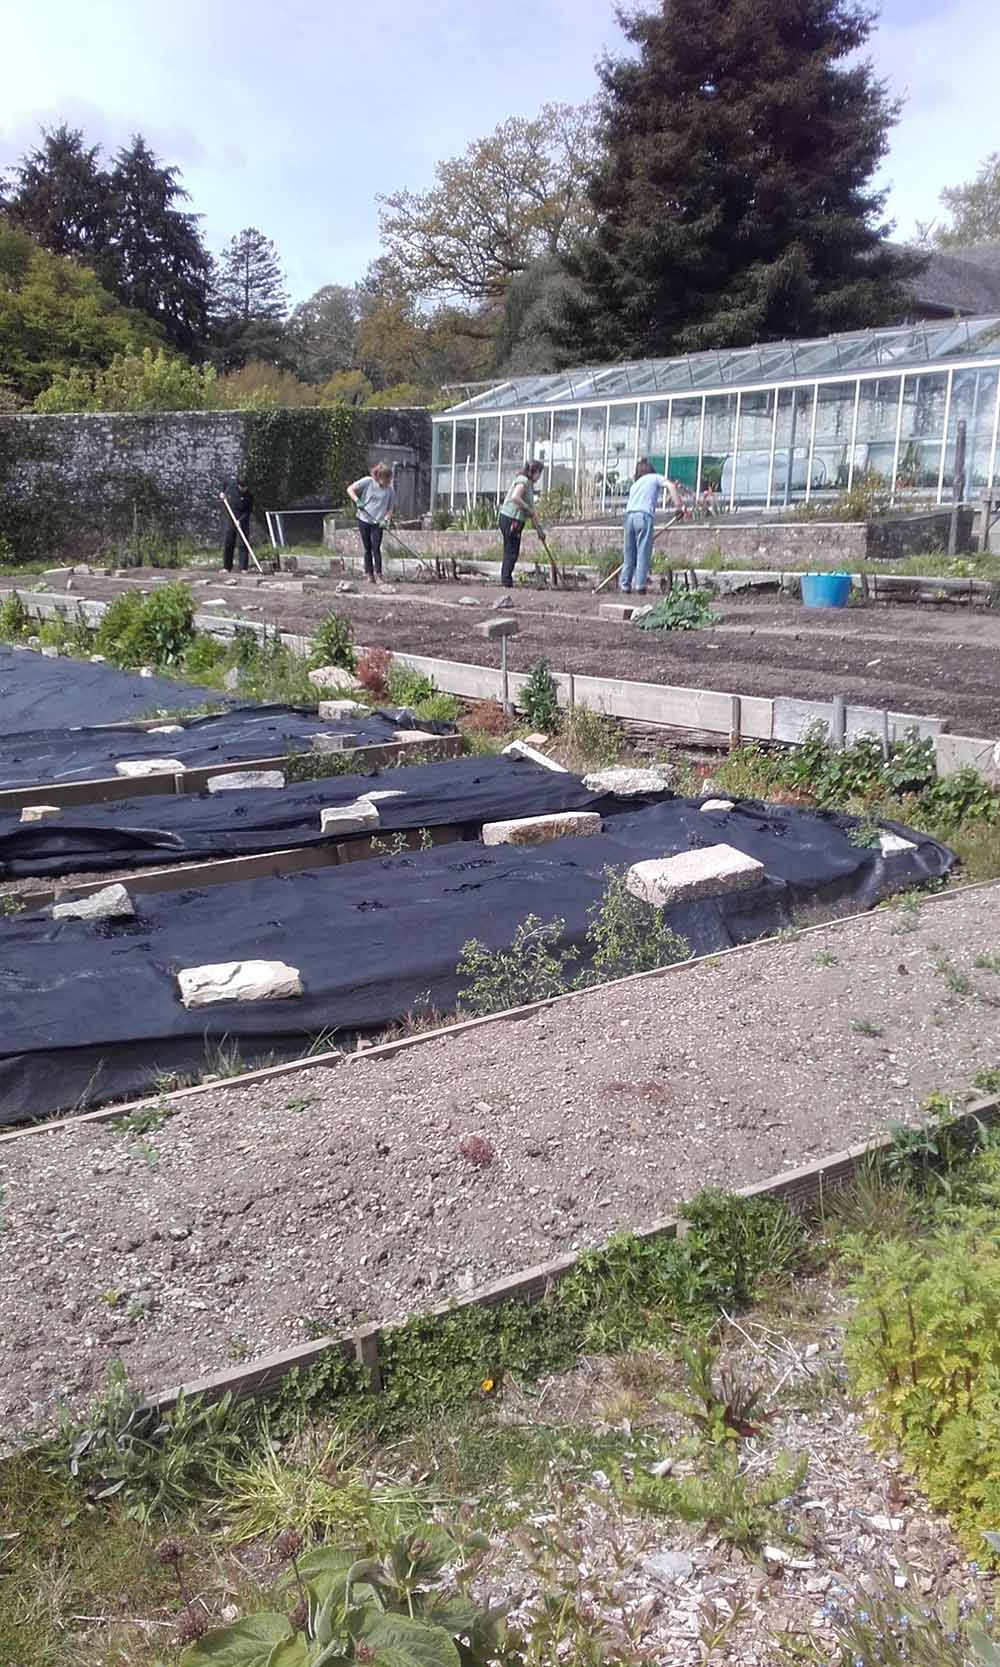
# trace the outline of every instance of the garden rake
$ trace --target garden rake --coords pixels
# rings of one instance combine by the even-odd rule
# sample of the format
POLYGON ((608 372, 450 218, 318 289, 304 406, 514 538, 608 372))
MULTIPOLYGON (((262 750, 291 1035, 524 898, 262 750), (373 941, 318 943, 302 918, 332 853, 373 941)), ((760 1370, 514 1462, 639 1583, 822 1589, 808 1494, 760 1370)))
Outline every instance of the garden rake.
POLYGON ((238 519, 234 513, 225 492, 220 492, 219 496, 251 559, 258 572, 263 573, 263 569, 238 519))

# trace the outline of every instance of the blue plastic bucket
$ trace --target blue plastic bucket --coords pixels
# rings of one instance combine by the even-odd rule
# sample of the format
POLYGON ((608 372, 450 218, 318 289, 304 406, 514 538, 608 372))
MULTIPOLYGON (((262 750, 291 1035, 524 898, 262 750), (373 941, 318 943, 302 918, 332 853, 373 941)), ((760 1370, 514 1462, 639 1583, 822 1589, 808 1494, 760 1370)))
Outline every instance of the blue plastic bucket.
POLYGON ((833 572, 818 574, 803 574, 801 580, 802 603, 807 607, 818 608, 841 608, 847 605, 851 590, 851 575, 847 573, 833 572))

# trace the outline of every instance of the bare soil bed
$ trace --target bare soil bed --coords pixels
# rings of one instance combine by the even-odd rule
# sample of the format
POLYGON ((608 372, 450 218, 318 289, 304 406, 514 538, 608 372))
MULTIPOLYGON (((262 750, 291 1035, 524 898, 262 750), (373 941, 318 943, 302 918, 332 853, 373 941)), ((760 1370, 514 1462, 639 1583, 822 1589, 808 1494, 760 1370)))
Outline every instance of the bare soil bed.
POLYGON ((928 1092, 965 1090, 977 1070, 996 1064, 1000 978, 975 960, 995 954, 999 885, 952 892, 651 979, 588 993, 518 1022, 499 1021, 382 1059, 363 1058, 198 1096, 156 1130, 127 1133, 109 1124, 81 1123, 0 1143, 3 1254, 0 1275, 0 1426, 13 1435, 50 1420, 59 1403, 83 1408, 119 1358, 136 1384, 150 1392, 327 1331, 343 1332, 369 1319, 394 1320, 509 1273, 655 1219, 705 1185, 740 1186, 828 1153, 917 1114, 928 1092), (496 1155, 480 1168, 459 1152, 465 1135, 480 1135, 496 1155))
MULTIPOLYGON (((510 645, 510 667, 523 671, 544 656, 556 670, 757 695, 829 700, 837 693, 854 703, 944 718, 954 732, 976 735, 1000 735, 1000 613, 994 610, 885 605, 824 612, 766 599, 716 602, 720 626, 691 632, 651 633, 601 618, 598 605, 617 593, 555 592, 524 586, 513 592, 521 633, 510 645)), ((258 581, 252 575, 239 583, 199 585, 194 592, 201 606, 206 599, 225 599, 228 612, 308 634, 332 607, 352 618, 358 641, 406 652, 498 666, 500 646, 483 640, 472 627, 494 607, 498 592, 482 583, 388 584, 377 590, 338 596, 334 581, 307 581, 311 589, 294 589, 287 579, 258 581), (460 596, 473 598, 479 607, 459 604, 460 596)), ((92 577, 75 580, 81 594, 106 597, 121 589, 164 579, 159 573, 121 581, 92 577)))

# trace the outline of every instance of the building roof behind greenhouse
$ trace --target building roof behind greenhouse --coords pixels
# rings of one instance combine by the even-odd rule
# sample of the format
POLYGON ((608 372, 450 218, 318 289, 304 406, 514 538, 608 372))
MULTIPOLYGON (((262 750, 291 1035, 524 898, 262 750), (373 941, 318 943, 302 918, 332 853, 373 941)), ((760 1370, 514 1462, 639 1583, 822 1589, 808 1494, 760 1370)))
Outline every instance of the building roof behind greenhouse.
POLYGON ((1000 316, 915 324, 827 336, 823 338, 774 342, 745 348, 704 351, 672 358, 654 358, 506 379, 450 408, 445 416, 474 415, 637 397, 647 399, 792 382, 927 368, 954 361, 1000 359, 1000 316))

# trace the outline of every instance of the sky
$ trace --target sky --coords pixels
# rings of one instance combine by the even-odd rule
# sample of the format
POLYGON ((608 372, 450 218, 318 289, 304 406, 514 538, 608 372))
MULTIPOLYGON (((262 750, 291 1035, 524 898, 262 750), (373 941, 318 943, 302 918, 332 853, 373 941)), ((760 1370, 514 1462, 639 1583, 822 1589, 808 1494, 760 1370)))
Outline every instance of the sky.
MULTIPOLYGON (((178 165, 213 252, 246 225, 256 226, 276 242, 295 301, 326 283, 353 283, 378 253, 378 194, 430 186, 436 161, 455 155, 510 115, 533 116, 544 101, 581 102, 595 91, 594 59, 622 43, 608 0, 384 0, 371 10, 336 0, 40 0, 0 0, 6 72, 0 119, 0 169, 10 166, 37 140, 39 128, 67 121, 110 151, 140 130, 162 159, 178 165)), ((906 102, 879 182, 889 189, 888 211, 902 239, 936 215, 941 187, 969 179, 988 152, 1000 149, 995 67, 1000 60, 1000 7, 991 0, 887 0, 870 50, 879 72, 906 102)))

